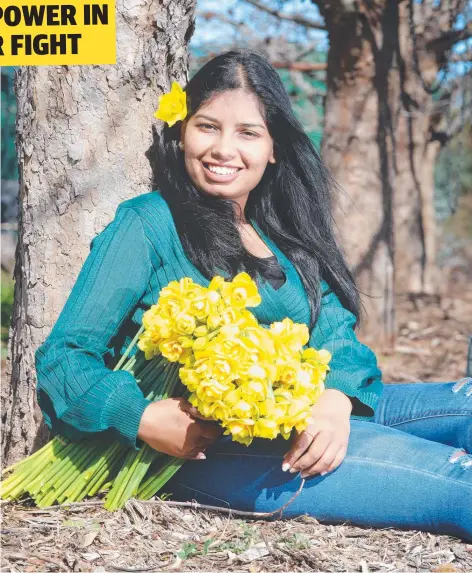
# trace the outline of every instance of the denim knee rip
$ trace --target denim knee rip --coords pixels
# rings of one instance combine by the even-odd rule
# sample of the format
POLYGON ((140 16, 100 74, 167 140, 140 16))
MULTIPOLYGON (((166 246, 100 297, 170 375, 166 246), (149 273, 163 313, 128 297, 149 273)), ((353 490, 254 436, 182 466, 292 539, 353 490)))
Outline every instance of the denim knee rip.
POLYGON ((452 388, 452 393, 456 393, 460 391, 465 388, 470 383, 470 387, 466 390, 466 396, 471 396, 472 394, 472 377, 464 377, 456 382, 452 388))
POLYGON ((453 452, 449 458, 449 462, 454 464, 460 462, 460 466, 464 468, 468 467, 472 467, 472 455, 468 454, 462 449, 456 448, 453 452))

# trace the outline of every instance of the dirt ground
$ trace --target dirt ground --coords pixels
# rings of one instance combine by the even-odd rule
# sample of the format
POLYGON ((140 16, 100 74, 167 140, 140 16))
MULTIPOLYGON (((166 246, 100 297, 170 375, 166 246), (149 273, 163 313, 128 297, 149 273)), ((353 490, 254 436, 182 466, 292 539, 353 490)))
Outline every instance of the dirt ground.
POLYGON ((413 299, 409 297, 399 297, 397 315, 399 334, 394 351, 387 353, 375 348, 383 376, 384 382, 429 382, 452 381, 464 377, 466 373, 469 340, 472 335, 472 288, 462 275, 460 282, 449 287, 447 295, 438 299, 434 297, 413 299))
POLYGON ((90 572, 119 571, 223 571, 256 573, 261 572, 389 572, 472 572, 472 546, 452 537, 414 531, 360 528, 347 525, 322 525, 315 519, 303 516, 294 520, 257 521, 243 520, 202 510, 184 509, 160 502, 138 502, 131 500, 124 509, 112 514, 95 505, 80 504, 67 510, 63 509, 38 510, 17 504, 4 507, 3 545, 1 572, 72 571, 90 572))

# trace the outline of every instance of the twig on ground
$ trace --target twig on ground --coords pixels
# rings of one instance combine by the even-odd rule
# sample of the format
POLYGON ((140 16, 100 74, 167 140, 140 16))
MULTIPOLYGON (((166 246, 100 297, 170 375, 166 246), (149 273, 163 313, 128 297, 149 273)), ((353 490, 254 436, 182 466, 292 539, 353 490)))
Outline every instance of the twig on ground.
POLYGON ((165 505, 170 505, 180 507, 186 507, 194 509, 200 509, 220 512, 236 516, 241 516, 260 519, 274 516, 278 513, 282 514, 283 510, 291 504, 301 492, 305 483, 305 479, 302 478, 300 486, 293 496, 282 506, 271 512, 253 512, 237 510, 221 507, 202 504, 195 502, 164 501, 160 500, 140 500, 139 502, 143 504, 156 505, 154 504, 165 505))
POLYGON ((53 558, 36 552, 17 551, 11 553, 7 552, 3 553, 2 557, 16 560, 23 559, 29 559, 33 558, 41 560, 47 563, 51 563, 57 566, 60 570, 65 571, 70 571, 70 569, 59 560, 53 558))

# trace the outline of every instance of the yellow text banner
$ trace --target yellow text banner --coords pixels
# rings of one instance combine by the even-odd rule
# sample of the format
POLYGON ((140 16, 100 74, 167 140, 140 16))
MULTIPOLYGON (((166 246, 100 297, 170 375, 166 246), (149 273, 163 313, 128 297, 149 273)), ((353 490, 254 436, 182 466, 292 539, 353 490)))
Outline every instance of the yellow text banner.
POLYGON ((116 33, 115 0, 107 0, 96 3, 84 0, 68 0, 61 2, 50 0, 37 1, 27 0, 12 2, 1 0, 0 5, 0 66, 116 64, 116 33))

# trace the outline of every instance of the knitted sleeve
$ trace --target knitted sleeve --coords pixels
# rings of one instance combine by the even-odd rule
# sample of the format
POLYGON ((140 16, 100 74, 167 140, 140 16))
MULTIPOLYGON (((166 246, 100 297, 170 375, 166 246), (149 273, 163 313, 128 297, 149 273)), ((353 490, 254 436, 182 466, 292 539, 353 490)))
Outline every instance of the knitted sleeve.
POLYGON ((140 215, 133 209, 119 205, 112 222, 92 240, 90 253, 85 261, 62 311, 50 334, 35 354, 38 402, 48 425, 53 431, 73 438, 84 437, 91 433, 109 430, 123 443, 138 449, 137 434, 142 413, 151 402, 145 399, 132 374, 124 371, 113 371, 105 365, 104 356, 111 348, 113 339, 126 319, 132 315, 136 305, 145 292, 154 265, 158 264, 151 256, 140 215))
POLYGON ((377 365, 377 360, 373 351, 357 339, 354 329, 356 318, 352 313, 344 308, 335 293, 331 290, 326 282, 322 281, 322 290, 323 294, 320 315, 310 335, 309 346, 318 349, 323 348, 328 350, 332 355, 329 372, 326 378, 325 387, 340 390, 350 398, 353 405, 351 418, 368 421, 373 418, 383 387, 380 370, 377 365))

